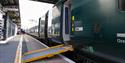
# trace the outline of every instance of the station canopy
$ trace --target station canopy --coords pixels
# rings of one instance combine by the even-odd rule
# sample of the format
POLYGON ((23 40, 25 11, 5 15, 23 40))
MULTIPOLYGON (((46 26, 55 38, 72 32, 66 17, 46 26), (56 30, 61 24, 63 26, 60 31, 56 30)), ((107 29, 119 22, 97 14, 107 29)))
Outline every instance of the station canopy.
MULTIPOLYGON (((0 0, 0 6, 2 6, 2 9, 3 11, 8 13, 12 19, 12 21, 18 25, 19 26, 21 26, 20 14, 19 5, 19 0, 0 0)), ((29 0, 32 1, 36 1, 41 2, 54 4, 58 2, 58 0, 29 0)))
POLYGON ((54 4, 58 2, 60 0, 33 0, 31 1, 36 1, 48 3, 54 4))
POLYGON ((19 0, 0 0, 0 2, 1 10, 8 13, 8 14, 14 23, 15 23, 19 26, 21 26, 20 23, 21 21, 20 20, 19 7, 19 0))

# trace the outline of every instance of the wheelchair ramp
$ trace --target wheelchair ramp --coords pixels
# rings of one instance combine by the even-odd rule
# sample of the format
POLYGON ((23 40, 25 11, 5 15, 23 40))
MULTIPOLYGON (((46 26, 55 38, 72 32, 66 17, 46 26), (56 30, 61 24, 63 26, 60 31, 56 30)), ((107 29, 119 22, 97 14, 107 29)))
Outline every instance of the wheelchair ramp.
POLYGON ((24 53, 23 60, 23 62, 31 62, 37 60, 51 57, 55 55, 69 51, 73 51, 73 49, 71 45, 66 46, 62 45, 58 45, 58 46, 51 47, 43 49, 32 51, 30 51, 26 53, 24 53))

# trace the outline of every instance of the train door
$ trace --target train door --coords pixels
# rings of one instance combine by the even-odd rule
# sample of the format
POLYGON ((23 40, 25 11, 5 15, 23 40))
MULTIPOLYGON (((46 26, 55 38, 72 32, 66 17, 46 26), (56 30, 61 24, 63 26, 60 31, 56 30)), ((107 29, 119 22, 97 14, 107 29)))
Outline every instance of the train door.
POLYGON ((48 18, 48 21, 45 21, 49 23, 46 25, 48 25, 47 29, 48 27, 47 32, 48 33, 47 36, 48 40, 53 43, 62 44, 66 44, 66 42, 70 40, 70 7, 69 0, 65 1, 60 1, 55 4, 51 10, 49 10, 48 15, 45 17, 48 18))
POLYGON ((63 40, 66 44, 67 41, 70 41, 70 20, 71 12, 70 7, 71 3, 70 0, 68 0, 64 3, 63 8, 63 16, 62 27, 63 25, 62 29, 63 33, 62 31, 63 40))

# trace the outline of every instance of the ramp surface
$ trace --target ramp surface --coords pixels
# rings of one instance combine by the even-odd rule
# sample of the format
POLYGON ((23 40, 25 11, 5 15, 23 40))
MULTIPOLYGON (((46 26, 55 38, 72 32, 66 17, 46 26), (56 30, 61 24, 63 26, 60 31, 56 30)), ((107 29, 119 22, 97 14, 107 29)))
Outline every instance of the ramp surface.
MULTIPOLYGON (((45 49, 48 48, 49 49, 47 46, 39 41, 28 35, 25 35, 24 38, 26 43, 25 43, 27 47, 27 52, 29 52, 29 53, 24 53, 26 54, 24 55, 28 54, 27 55, 29 54, 29 55, 30 57, 25 57, 24 59, 27 60, 25 59, 30 59, 28 58, 32 57, 32 55, 31 57, 30 54, 31 53, 34 53, 34 50, 37 50, 38 52, 38 49, 42 49, 41 50, 45 48, 45 49), (31 52, 31 51, 32 51, 33 52, 31 52)), ((31 63, 75 63, 75 62, 62 55, 57 55, 51 58, 46 58, 43 60, 39 59, 41 60, 38 60, 30 62, 31 63)), ((33 56, 34 57, 37 56, 37 54, 35 54, 33 56)), ((43 55, 40 53, 39 52, 38 56, 39 54, 43 55)), ((58 48, 57 49, 58 51, 58 48)), ((49 51, 48 50, 48 52, 49 52, 49 51)), ((45 54, 46 54, 46 53, 45 52, 45 54)))
POLYGON ((36 60, 43 59, 44 58, 51 57, 58 54, 71 50, 71 48, 67 46, 59 45, 60 46, 56 46, 52 47, 39 50, 29 52, 25 54, 24 55, 23 61, 24 60, 26 62, 30 62, 36 60))

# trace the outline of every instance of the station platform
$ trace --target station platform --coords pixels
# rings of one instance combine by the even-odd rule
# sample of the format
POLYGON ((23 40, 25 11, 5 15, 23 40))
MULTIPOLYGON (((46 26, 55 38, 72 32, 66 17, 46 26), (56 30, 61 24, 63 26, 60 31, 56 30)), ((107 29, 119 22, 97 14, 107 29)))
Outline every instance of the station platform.
POLYGON ((18 36, 14 36, 13 38, 8 41, 6 41, 6 43, 2 44, 4 43, 0 44, 0 63, 14 63, 17 49, 20 39, 21 36, 19 34, 18 36))
MULTIPOLYGON (((21 63, 22 60, 21 60, 23 56, 24 53, 30 51, 32 51, 42 49, 47 48, 49 47, 36 39, 28 35, 24 34, 25 35, 19 35, 14 37, 5 44, 1 44, 0 47, 0 55, 1 59, 0 57, 0 63, 21 63)), ((29 62, 32 63, 75 63, 75 62, 64 56, 60 54, 57 55, 51 58, 47 58, 42 60, 42 59, 35 61, 29 62)))

